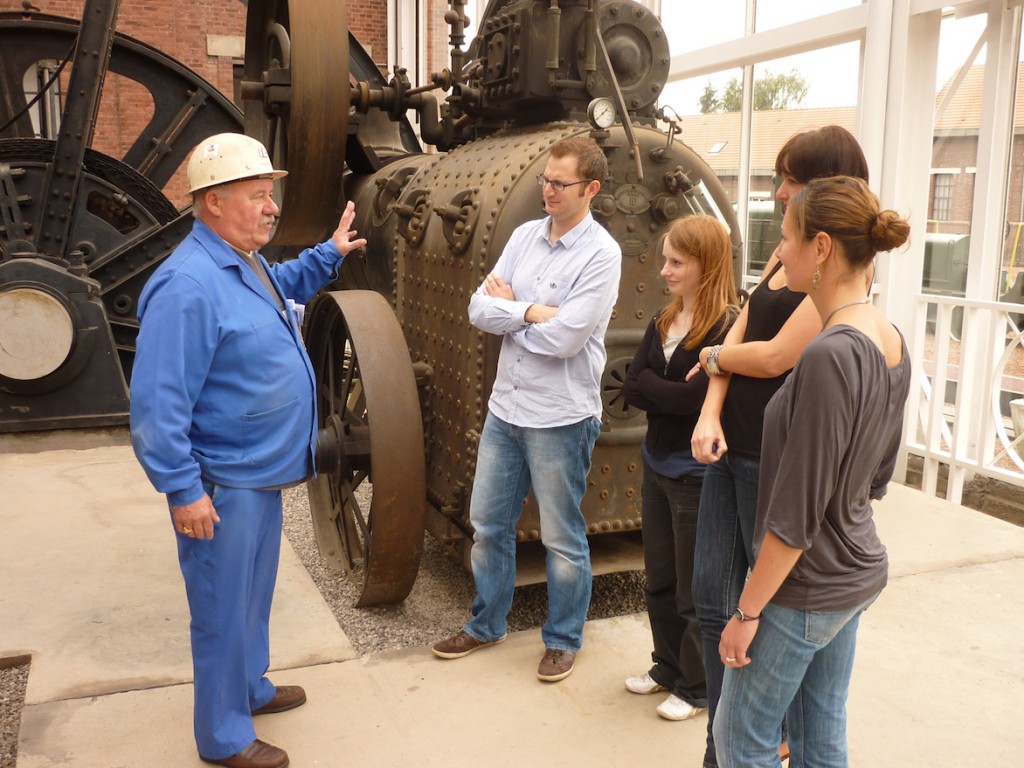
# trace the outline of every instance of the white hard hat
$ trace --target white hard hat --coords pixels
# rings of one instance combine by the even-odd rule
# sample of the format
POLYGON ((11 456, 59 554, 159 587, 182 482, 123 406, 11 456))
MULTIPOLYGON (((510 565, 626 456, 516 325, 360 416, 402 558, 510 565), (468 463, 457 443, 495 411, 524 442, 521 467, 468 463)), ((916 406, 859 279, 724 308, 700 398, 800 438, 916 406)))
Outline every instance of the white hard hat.
POLYGON ((287 171, 274 169, 266 149, 261 142, 244 134, 234 133, 223 133, 209 137, 195 148, 188 162, 187 171, 190 193, 209 187, 249 178, 263 178, 278 179, 287 175, 287 171))

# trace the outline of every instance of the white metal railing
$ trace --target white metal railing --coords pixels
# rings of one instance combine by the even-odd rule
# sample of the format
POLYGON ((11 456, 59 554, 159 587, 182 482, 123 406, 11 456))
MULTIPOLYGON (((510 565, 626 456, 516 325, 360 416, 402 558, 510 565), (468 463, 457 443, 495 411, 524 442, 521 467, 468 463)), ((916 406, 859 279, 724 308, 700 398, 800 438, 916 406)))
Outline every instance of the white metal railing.
POLYGON ((935 496, 940 465, 948 466, 947 499, 955 503, 961 502, 964 484, 979 474, 1024 488, 1024 331, 1024 305, 928 295, 917 295, 914 333, 908 335, 916 386, 912 386, 905 414, 903 461, 897 472, 904 474, 908 454, 923 458, 922 491, 935 496))

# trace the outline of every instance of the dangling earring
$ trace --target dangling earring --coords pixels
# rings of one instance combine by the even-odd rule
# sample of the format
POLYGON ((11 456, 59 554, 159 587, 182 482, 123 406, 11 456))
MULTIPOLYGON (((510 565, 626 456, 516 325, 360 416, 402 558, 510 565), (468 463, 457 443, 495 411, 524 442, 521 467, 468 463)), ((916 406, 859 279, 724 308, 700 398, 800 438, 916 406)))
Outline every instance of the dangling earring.
POLYGON ((820 265, 816 267, 816 271, 812 277, 812 288, 817 290, 820 286, 821 274, 820 265))

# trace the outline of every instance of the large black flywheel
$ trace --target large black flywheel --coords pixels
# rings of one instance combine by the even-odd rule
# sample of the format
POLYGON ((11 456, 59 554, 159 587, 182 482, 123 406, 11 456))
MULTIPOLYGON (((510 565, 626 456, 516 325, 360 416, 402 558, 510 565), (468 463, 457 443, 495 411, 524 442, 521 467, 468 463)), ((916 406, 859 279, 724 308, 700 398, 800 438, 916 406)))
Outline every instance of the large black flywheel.
POLYGON ((62 213, 70 219, 74 245, 67 261, 38 253, 33 238, 32 218, 44 195, 45 180, 52 172, 55 142, 39 139, 0 139, 0 200, 4 201, 0 269, 0 432, 118 423, 127 411, 125 384, 130 374, 137 333, 137 299, 146 278, 189 230, 191 217, 181 215, 151 182, 120 161, 86 149, 75 197, 62 213))
POLYGON ((0 13, 0 266, 0 432, 123 424, 128 420, 128 385, 138 329, 137 302, 145 281, 191 229, 191 211, 179 212, 161 191, 197 143, 213 133, 242 130, 241 113, 211 85, 179 63, 144 44, 113 32, 117 2, 87 0, 83 23, 58 17, 0 13), (91 147, 108 71, 150 94, 154 111, 122 157, 112 157, 91 147), (69 70, 57 134, 51 139, 36 139, 24 83, 41 62, 69 70))
MULTIPOLYGON (((372 174, 396 158, 423 151, 402 106, 400 111, 374 102, 369 93, 383 93, 389 85, 373 59, 348 29, 345 3, 338 0, 263 0, 248 4, 244 72, 239 87, 244 106, 246 133, 261 140, 270 151, 275 167, 287 169, 291 175, 282 181, 282 214, 271 243, 276 246, 303 246, 323 240, 335 227, 347 197, 346 184, 358 176, 372 174)), ((362 288, 374 287, 358 274, 349 274, 351 266, 343 267, 342 282, 362 288)))

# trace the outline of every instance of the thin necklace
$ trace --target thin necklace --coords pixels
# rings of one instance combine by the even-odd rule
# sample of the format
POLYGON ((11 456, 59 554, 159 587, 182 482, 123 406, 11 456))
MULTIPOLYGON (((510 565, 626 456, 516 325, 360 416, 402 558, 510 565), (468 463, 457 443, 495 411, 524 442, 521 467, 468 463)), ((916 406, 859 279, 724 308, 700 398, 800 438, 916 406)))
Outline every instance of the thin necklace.
POLYGON ((865 299, 849 302, 841 305, 832 311, 828 316, 823 324, 823 328, 827 328, 830 320, 839 312, 842 310, 853 306, 867 304, 871 301, 870 297, 865 299))

